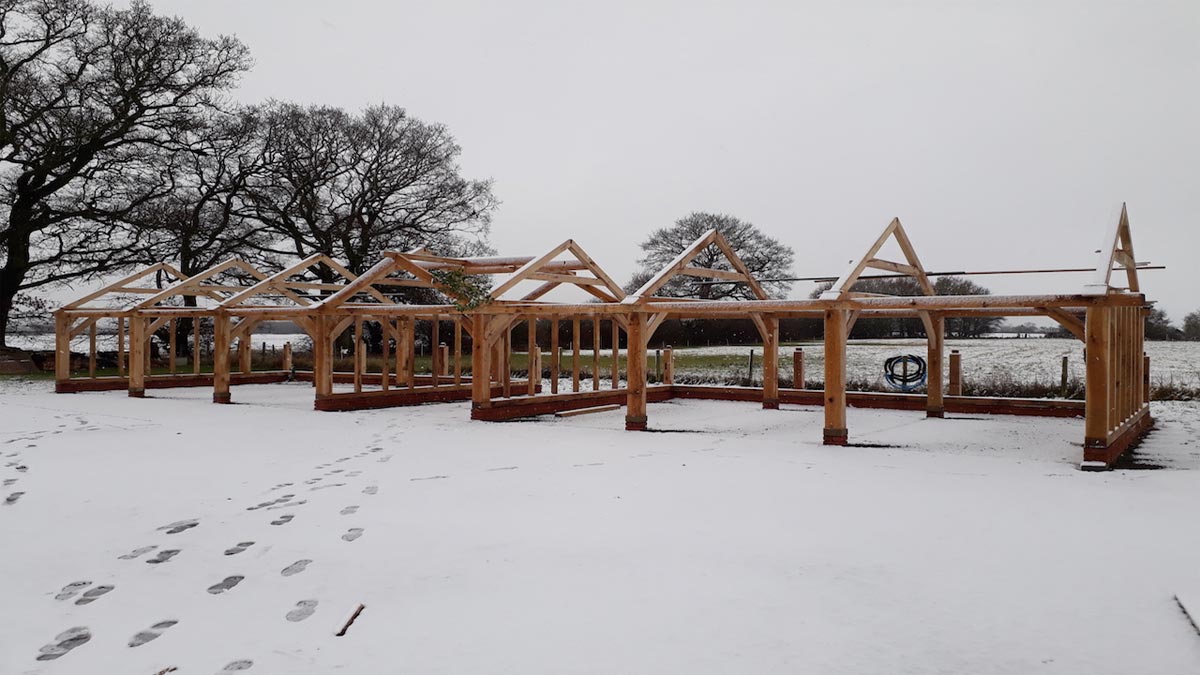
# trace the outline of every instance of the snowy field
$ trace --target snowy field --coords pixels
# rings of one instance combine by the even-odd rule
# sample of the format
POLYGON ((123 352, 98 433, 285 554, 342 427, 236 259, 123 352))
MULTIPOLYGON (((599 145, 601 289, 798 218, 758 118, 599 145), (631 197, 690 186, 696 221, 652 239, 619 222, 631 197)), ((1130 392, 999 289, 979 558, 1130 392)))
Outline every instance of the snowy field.
POLYGON ((53 395, 47 383, 0 382, 0 542, 0 674, 215 673, 646 673, 1195 673, 1200 666, 1200 640, 1173 597, 1200 598, 1200 404, 1155 404, 1159 425, 1142 447, 1143 459, 1164 469, 1078 472, 1083 421, 1005 417, 929 420, 910 412, 850 410, 851 448, 821 447, 821 409, 796 407, 766 412, 751 404, 693 401, 650 405, 652 433, 624 432, 622 411, 520 423, 467 422, 468 403, 349 413, 313 413, 311 388, 296 384, 236 386, 234 406, 212 406, 208 389, 154 391, 151 399, 131 400, 123 392, 53 395), (334 636, 361 603, 365 608, 343 637, 334 636))
MULTIPOLYGON (((947 340, 947 351, 957 349, 961 352, 964 382, 972 380, 1055 383, 1061 378, 1061 356, 1067 356, 1070 377, 1084 379, 1083 344, 1075 339, 1038 339, 989 339, 947 340)), ((761 345, 676 348, 676 372, 682 376, 729 378, 745 377, 747 358, 751 348, 755 351, 755 378, 761 379, 761 345)), ((1200 342, 1153 342, 1145 342, 1147 354, 1151 357, 1152 377, 1155 383, 1200 388, 1200 342)), ((849 343, 847 369, 851 382, 873 382, 881 387, 883 363, 889 357, 905 353, 925 355, 924 340, 853 340, 849 343)), ((253 344, 255 349, 281 349, 286 341, 298 349, 311 344, 304 334, 255 334, 253 344)), ((823 380, 823 344, 817 342, 803 345, 808 380, 823 380)), ((13 346, 25 349, 53 349, 54 335, 11 336, 13 346)), ((792 353, 796 347, 790 345, 780 348, 781 372, 790 373, 792 353)), ((115 336, 101 336, 97 339, 100 350, 116 350, 115 336)), ((88 336, 82 334, 73 341, 73 350, 86 353, 88 336)), ((583 349, 580 354, 590 369, 591 349, 583 349)), ((564 346, 564 358, 569 358, 570 350, 564 346)), ((602 349, 602 357, 611 352, 602 349)))

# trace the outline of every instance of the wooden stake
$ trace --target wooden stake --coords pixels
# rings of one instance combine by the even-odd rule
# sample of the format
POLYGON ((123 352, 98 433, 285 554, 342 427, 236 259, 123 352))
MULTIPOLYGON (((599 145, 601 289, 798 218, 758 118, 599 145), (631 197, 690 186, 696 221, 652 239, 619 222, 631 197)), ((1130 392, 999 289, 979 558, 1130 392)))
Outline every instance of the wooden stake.
POLYGON ((454 321, 454 385, 460 387, 462 379, 462 369, 463 329, 461 319, 456 318, 454 321))
POLYGON ((530 316, 527 322, 527 395, 532 396, 536 394, 536 386, 540 379, 540 370, 535 373, 535 369, 537 365, 538 348, 536 340, 536 334, 537 326, 536 317, 530 316))
POLYGON ((663 383, 669 386, 674 384, 674 374, 673 349, 671 345, 667 345, 663 352, 664 364, 664 376, 663 383))
POLYGON ((192 359, 192 369, 194 375, 199 375, 201 371, 201 346, 200 323, 201 319, 198 315, 193 317, 193 336, 192 359))
POLYGON ((363 367, 365 363, 365 343, 363 339, 363 323, 362 319, 357 319, 355 323, 354 334, 354 347, 352 352, 353 364, 353 384, 355 393, 361 393, 362 389, 363 373, 363 367))
POLYGON ((97 356, 97 323, 93 322, 89 329, 89 378, 96 378, 97 356))
POLYGON ((951 350, 949 358, 949 383, 948 392, 950 396, 962 396, 961 357, 959 350, 951 350))
POLYGON ((802 390, 806 388, 805 381, 804 352, 802 348, 795 348, 793 354, 793 388, 802 390))
POLYGON ((600 322, 599 315, 594 315, 592 320, 593 330, 593 354, 592 377, 593 391, 600 390, 600 380, 599 376, 600 368, 600 347, 601 343, 600 336, 600 322))
POLYGON ((615 319, 610 321, 612 358, 610 366, 611 368, 611 384, 610 389, 619 389, 620 373, 619 355, 620 357, 619 344, 620 329, 618 323, 615 319))
POLYGON ((289 341, 284 344, 282 352, 282 361, 281 366, 283 371, 290 373, 293 368, 293 350, 291 342, 289 341))

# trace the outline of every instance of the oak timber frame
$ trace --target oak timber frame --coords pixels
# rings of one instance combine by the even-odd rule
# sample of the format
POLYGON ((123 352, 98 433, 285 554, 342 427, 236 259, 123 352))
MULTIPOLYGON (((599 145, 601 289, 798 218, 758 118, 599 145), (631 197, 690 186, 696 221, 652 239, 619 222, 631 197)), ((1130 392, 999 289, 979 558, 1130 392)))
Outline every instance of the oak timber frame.
POLYGON ((131 349, 128 378, 111 378, 137 397, 148 387, 214 385, 214 402, 230 403, 229 385, 247 381, 280 381, 289 373, 234 373, 229 348, 263 320, 291 320, 313 339, 313 368, 294 377, 312 380, 318 410, 362 409, 470 399, 472 420, 499 420, 624 404, 626 430, 648 429, 647 404, 679 397, 755 401, 770 410, 784 403, 824 406, 823 443, 840 446, 849 443, 848 407, 872 407, 920 410, 933 419, 957 412, 1085 416, 1084 468, 1108 468, 1150 426, 1148 362, 1143 353, 1146 300, 1140 290, 1127 211, 1123 206, 1116 224, 1107 233, 1092 280, 1079 294, 938 296, 900 220, 895 218, 819 299, 772 300, 719 232, 707 231, 635 292, 628 294, 572 239, 536 257, 444 257, 420 249, 389 253, 359 277, 326 256, 316 255, 269 276, 239 261, 229 261, 188 279, 164 264, 152 266, 56 311, 58 391, 89 389, 70 373, 70 339, 91 330, 91 363, 95 361, 95 324, 101 317, 128 322, 131 349), (968 397, 944 392, 944 320, 972 316, 1047 316, 1086 343, 1086 401, 968 397), (746 318, 756 325, 765 349, 762 387, 687 386, 674 384, 669 349, 663 382, 651 384, 647 375, 647 346, 664 320, 746 318), (846 391, 846 340, 856 320, 873 317, 917 317, 927 334, 928 387, 925 395, 846 391), (180 315, 213 320, 216 346, 213 375, 198 380, 146 373, 146 346, 153 330, 180 315), (783 389, 779 383, 779 320, 803 317, 824 321, 824 390, 806 390, 802 382, 783 389), (747 286, 754 300, 708 301, 657 296, 659 291, 680 274, 747 286), (87 303, 108 294, 133 291, 132 284, 155 273, 180 279, 141 302, 115 310, 89 309, 87 303), (914 278, 924 295, 899 297, 861 293, 853 289, 868 269, 914 278), (503 276, 482 299, 468 297, 439 273, 503 276), (439 291, 450 303, 437 305, 400 304, 388 291, 401 286, 439 291), (335 343, 348 330, 355 335, 351 372, 335 372, 335 343), (596 302, 570 304, 543 299, 559 286, 575 286, 594 298, 596 302), (430 371, 416 373, 418 322, 429 326, 430 371), (513 327, 526 324, 525 373, 513 372, 513 327), (581 327, 591 328, 591 387, 581 383, 581 327), (382 360, 369 367, 362 335, 377 330, 383 337, 382 360), (211 283, 218 273, 238 269, 258 282, 245 288, 211 283), (569 326, 571 390, 561 391, 563 326, 569 326), (165 306, 161 302, 186 295, 214 300, 211 308, 165 306), (709 247, 723 254, 725 264, 708 269, 692 262, 709 247), (337 271, 340 283, 311 282, 311 271, 319 264, 337 271), (549 323, 550 354, 544 357, 537 340, 539 322, 549 323), (600 373, 601 336, 609 337, 610 372, 600 373), (887 242, 896 242, 903 261, 879 257, 887 242), (1124 272, 1126 287, 1113 286, 1113 268, 1124 272), (519 294, 522 282, 541 282, 536 288, 519 294), (549 374, 548 392, 543 390, 543 374, 549 374))

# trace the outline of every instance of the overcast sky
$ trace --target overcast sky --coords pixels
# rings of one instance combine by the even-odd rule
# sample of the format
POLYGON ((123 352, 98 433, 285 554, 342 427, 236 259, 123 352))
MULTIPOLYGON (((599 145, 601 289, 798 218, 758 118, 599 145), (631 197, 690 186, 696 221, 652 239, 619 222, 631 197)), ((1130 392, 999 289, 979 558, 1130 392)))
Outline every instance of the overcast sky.
MULTIPOLYGON (((393 2, 358 0, 153 0, 157 12, 180 15, 207 35, 234 34, 250 46, 257 64, 235 95, 247 103, 273 98, 354 108, 380 102, 399 104, 421 119, 445 123, 461 144, 464 176, 493 178, 501 206, 495 217, 491 242, 502 254, 533 255, 573 237, 622 283, 630 276, 645 234, 695 210, 729 213, 750 221, 796 250, 798 276, 837 275, 895 215, 901 218, 927 268, 937 270, 1089 266, 1122 201, 1128 201, 1137 259, 1170 266, 1166 271, 1143 273, 1143 289, 1176 319, 1200 306, 1200 276, 1192 271, 1200 243, 1200 1, 856 2, 393 2)), ((1087 274, 977 279, 998 292, 1075 291, 1087 274)), ((804 296, 813 286, 799 283, 792 295, 804 296)))

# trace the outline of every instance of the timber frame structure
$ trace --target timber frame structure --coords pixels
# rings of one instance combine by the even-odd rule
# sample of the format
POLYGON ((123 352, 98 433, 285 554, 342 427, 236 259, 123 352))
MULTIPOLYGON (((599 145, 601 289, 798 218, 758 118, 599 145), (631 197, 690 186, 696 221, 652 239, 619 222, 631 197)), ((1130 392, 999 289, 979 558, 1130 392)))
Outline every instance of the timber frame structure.
POLYGON ((57 309, 56 391, 65 392, 127 388, 131 397, 142 397, 147 387, 212 386, 215 403, 231 403, 231 384, 299 379, 313 382, 317 410, 349 410, 471 399, 471 419, 492 421, 625 405, 627 430, 648 428, 647 404, 681 397, 757 402, 771 410, 783 403, 824 406, 823 443, 844 446, 849 440, 848 406, 922 410, 929 418, 964 412, 1085 417, 1083 469, 1107 468, 1150 427, 1148 358, 1143 354, 1144 318, 1149 306, 1141 290, 1125 205, 1102 244, 1092 278, 1079 294, 938 296, 900 220, 895 218, 819 299, 772 300, 718 231, 707 231, 635 292, 628 294, 574 241, 568 240, 537 257, 444 257, 421 249, 387 253, 360 277, 320 253, 270 275, 233 259, 188 278, 161 262, 57 309), (1085 343, 1086 401, 964 397, 952 374, 949 392, 945 391, 944 340, 946 318, 976 316, 1047 316, 1085 343), (764 342, 762 387, 675 385, 669 347, 661 381, 652 384, 647 376, 647 344, 665 319, 749 319, 764 342), (924 394, 846 391, 847 336, 858 318, 915 317, 922 321, 927 338, 928 387, 924 394), (794 388, 779 387, 780 320, 800 317, 824 320, 824 389, 807 390, 799 374, 794 388), (294 321, 313 340, 312 370, 296 370, 286 348, 281 369, 252 372, 248 346, 254 327, 266 320, 294 321), (708 301, 657 296, 671 280, 682 275, 747 286, 754 300, 708 301), (175 321, 189 318, 199 346, 201 321, 212 324, 212 373, 202 373, 195 345, 190 372, 177 372, 175 321), (914 279, 923 296, 887 296, 857 292, 853 287, 869 269, 914 279), (97 376, 97 324, 102 320, 117 321, 117 376, 97 376), (151 335, 169 325, 168 373, 152 373, 150 354, 151 335), (570 323, 571 379, 569 390, 560 392, 560 326, 570 323), (445 304, 402 304, 395 299, 395 288, 422 288, 448 299, 445 304), (70 343, 86 331, 90 342, 86 377, 73 376, 70 343), (523 379, 513 378, 513 327, 527 324, 523 379), (574 286, 594 298, 592 302, 570 304, 543 299, 559 286, 574 286), (581 384, 581 326, 590 322, 590 391, 581 384), (336 370, 339 343, 348 330, 353 336, 349 370, 336 370), (723 254, 727 267, 698 267, 693 261, 710 247, 723 254), (539 322, 549 323, 548 387, 538 337, 539 322), (611 350, 609 388, 600 387, 602 336, 611 350), (381 358, 368 365, 365 335, 380 336, 381 358), (133 295, 146 296, 116 308, 92 306, 96 301, 133 295), (463 279, 498 276, 490 291, 474 288, 463 279), (417 373, 418 343, 429 348, 428 372, 417 373), (879 257, 888 243, 896 244, 902 261, 879 257), (1112 271, 1124 272, 1125 286, 1114 285, 1112 271), (234 373, 231 351, 236 341, 239 369, 234 373), (153 277, 160 281, 157 287, 138 286, 153 277), (221 280, 232 273, 238 283, 221 280))

